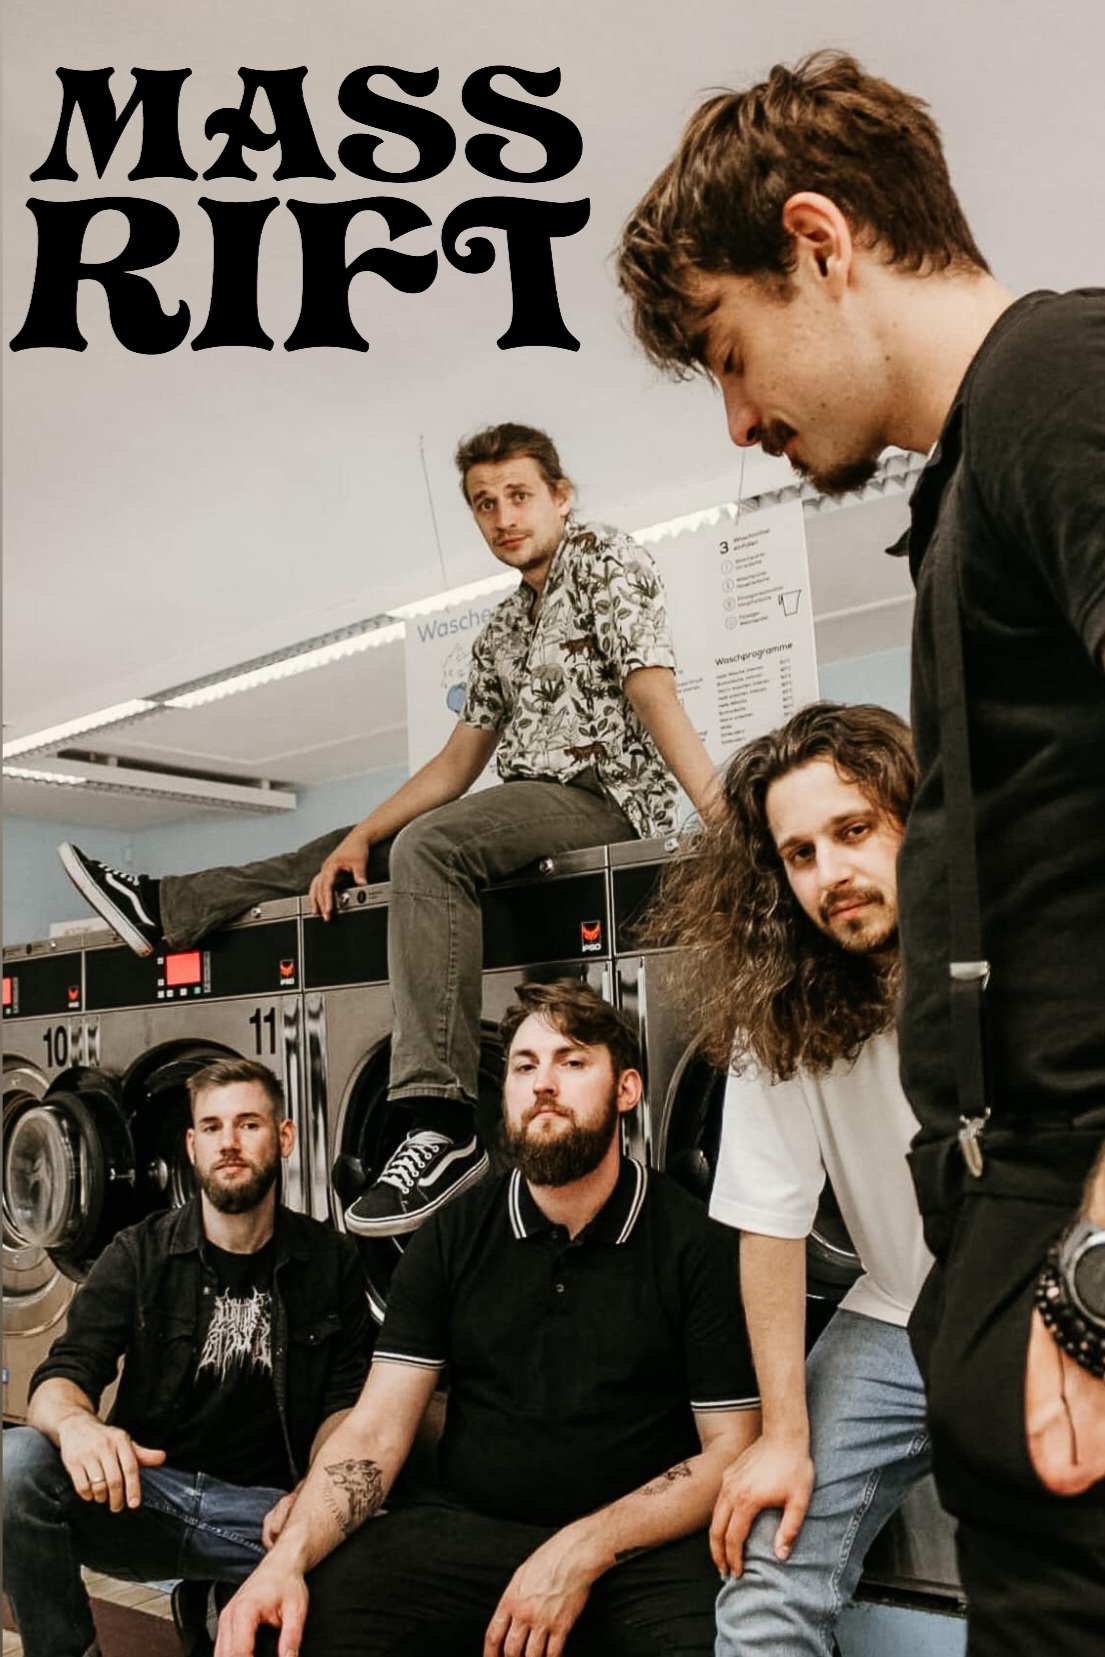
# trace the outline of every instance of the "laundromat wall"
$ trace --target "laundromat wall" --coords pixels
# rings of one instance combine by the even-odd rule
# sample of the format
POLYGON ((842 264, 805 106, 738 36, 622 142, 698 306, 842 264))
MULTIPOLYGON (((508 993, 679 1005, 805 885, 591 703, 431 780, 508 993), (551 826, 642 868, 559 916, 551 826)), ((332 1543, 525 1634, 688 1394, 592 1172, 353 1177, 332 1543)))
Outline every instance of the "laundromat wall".
MULTIPOLYGON (((297 810, 274 818, 209 812, 184 822, 132 832, 71 826, 61 822, 10 816, 4 818, 3 873, 3 941, 5 945, 47 937, 52 923, 86 916, 86 906, 67 880, 55 853, 57 844, 71 838, 88 853, 112 865, 158 875, 226 863, 238 863, 284 850, 365 815, 405 778, 405 769, 394 767, 299 790, 297 810)), ((821 666, 820 685, 823 697, 846 702, 875 701, 908 717, 909 681, 908 649, 899 648, 821 666)))

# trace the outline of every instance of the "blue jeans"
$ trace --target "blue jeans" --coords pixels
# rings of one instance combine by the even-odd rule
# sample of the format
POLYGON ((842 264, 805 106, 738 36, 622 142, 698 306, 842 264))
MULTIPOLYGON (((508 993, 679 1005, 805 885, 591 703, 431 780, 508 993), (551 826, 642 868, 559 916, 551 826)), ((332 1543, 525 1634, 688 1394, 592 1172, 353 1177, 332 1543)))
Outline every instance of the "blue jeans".
POLYGON ((12 1428, 3 1433, 4 1581, 23 1642, 24 1657, 79 1657, 98 1648, 89 1602, 80 1574, 81 1564, 111 1576, 140 1581, 186 1578, 240 1582, 265 1555, 260 1531, 265 1515, 284 1493, 278 1489, 238 1487, 200 1473, 187 1473, 165 1466, 141 1470, 142 1504, 115 1514, 105 1505, 80 1500, 55 1446, 34 1428, 12 1428))
POLYGON ((863 1315, 838 1311, 811 1351, 807 1364, 807 1394, 816 1482, 804 1524, 787 1562, 776 1560, 772 1545, 780 1517, 779 1509, 765 1510, 756 1519, 745 1546, 743 1575, 725 1579, 717 1601, 717 1657, 831 1657, 836 1620, 855 1589, 869 1545, 930 1464, 923 1388, 905 1329, 863 1315))

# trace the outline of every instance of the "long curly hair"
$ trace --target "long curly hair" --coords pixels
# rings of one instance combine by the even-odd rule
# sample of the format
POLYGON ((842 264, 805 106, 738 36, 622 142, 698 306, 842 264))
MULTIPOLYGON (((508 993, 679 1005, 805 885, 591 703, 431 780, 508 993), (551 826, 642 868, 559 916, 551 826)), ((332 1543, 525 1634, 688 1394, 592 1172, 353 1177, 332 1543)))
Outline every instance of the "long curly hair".
POLYGON ((843 777, 858 784, 870 801, 901 824, 907 819, 918 771, 908 727, 895 713, 874 705, 819 702, 807 706, 781 728, 746 745, 731 761, 723 782, 724 818, 695 837, 664 873, 659 892, 635 937, 641 945, 682 945, 674 987, 687 1030, 709 1062, 728 1068, 735 1051, 748 1054, 775 1079, 789 1079, 799 1066, 822 1073, 840 1058, 854 1058, 868 1038, 893 1024, 898 990, 897 968, 842 948, 810 921, 794 897, 767 824, 765 801, 771 783, 812 761, 829 758, 843 777))

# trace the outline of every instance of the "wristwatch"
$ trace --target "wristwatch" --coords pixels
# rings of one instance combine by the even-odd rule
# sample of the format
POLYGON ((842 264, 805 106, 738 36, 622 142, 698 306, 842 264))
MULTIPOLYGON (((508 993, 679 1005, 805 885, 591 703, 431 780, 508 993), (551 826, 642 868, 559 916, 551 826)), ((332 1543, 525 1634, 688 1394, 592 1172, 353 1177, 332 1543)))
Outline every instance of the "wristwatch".
POLYGON ((1067 1294, 1081 1313, 1094 1326, 1105 1334, 1105 1228, 1097 1225, 1088 1217, 1083 1217, 1072 1225, 1061 1240, 1057 1263, 1059 1274, 1067 1294))
POLYGON ((1105 1380, 1105 1229, 1085 1216, 1075 1221, 1050 1250, 1035 1288, 1034 1301, 1046 1327, 1061 1350, 1092 1375, 1105 1380))

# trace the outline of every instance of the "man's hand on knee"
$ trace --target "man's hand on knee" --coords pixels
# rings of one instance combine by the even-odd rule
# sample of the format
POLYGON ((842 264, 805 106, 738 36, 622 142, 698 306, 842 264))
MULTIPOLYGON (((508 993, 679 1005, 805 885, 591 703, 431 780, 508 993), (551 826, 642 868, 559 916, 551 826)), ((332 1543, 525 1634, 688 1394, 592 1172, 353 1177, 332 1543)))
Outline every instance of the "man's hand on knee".
POLYGON ((254 1570, 220 1614, 214 1657, 253 1657, 257 1633, 262 1624, 280 1629, 277 1648, 279 1657, 298 1657, 308 1607, 308 1592, 304 1577, 283 1567, 273 1570, 271 1556, 254 1570))
POLYGON ((1058 1347, 1037 1310, 1033 1310, 1027 1351, 1025 1393, 1025 1421, 1030 1458, 1036 1474, 1047 1489, 1059 1496, 1078 1495, 1105 1477, 1105 1380, 1097 1380, 1058 1347))
POLYGON ((756 1516, 765 1509, 781 1509, 783 1513, 773 1541, 776 1557, 785 1561, 796 1541, 807 1510, 815 1479, 814 1465, 804 1444, 761 1437, 728 1467, 724 1474, 710 1529, 711 1556, 720 1573, 739 1576, 743 1569, 743 1547, 756 1516))
POLYGON ((594 1578, 594 1571, 582 1563, 574 1546, 572 1527, 567 1527, 546 1541, 518 1567, 502 1596, 486 1632, 482 1657, 561 1657, 568 1635, 585 1607, 594 1578))
POLYGON ((161 1465, 165 1460, 165 1451, 137 1445, 123 1429, 106 1425, 95 1416, 77 1411, 60 1422, 57 1430, 59 1454, 81 1500, 107 1503, 115 1513, 141 1504, 140 1468, 161 1465))

